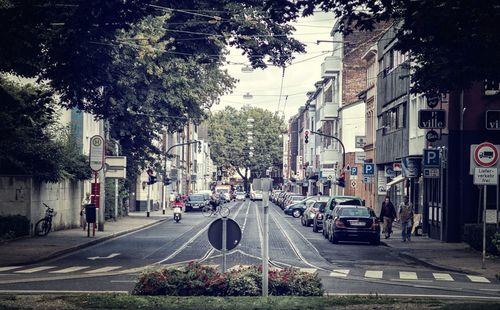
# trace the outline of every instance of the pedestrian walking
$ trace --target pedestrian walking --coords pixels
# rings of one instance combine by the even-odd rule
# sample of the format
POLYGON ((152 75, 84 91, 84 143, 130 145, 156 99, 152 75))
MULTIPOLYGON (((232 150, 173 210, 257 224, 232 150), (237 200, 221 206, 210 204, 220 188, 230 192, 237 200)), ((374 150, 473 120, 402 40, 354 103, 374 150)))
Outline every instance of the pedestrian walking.
POLYGON ((87 224, 86 221, 85 206, 91 203, 90 195, 91 194, 87 192, 84 197, 81 204, 80 219, 81 227, 82 225, 84 232, 86 229, 87 224))
POLYGON ((413 206, 409 201, 408 196, 404 196, 403 200, 404 201, 400 203, 398 210, 398 217, 401 224, 402 232, 402 242, 411 241, 411 230, 413 217, 414 213, 413 206))
POLYGON ((383 223, 383 232, 385 235, 385 239, 389 238, 392 232, 392 224, 393 222, 396 218, 396 211, 394 206, 392 202, 390 201, 390 197, 386 196, 383 203, 382 202, 381 210, 379 218, 383 223))

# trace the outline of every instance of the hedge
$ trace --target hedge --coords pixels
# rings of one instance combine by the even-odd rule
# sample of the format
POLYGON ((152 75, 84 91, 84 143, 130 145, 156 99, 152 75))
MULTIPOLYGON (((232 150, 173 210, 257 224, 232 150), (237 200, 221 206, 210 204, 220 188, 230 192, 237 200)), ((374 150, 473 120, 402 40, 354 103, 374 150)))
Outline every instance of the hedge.
POLYGON ((30 227, 28 218, 24 216, 18 215, 10 215, 8 216, 0 216, 0 240, 7 240, 15 238, 22 236, 29 235, 30 227))
MULTIPOLYGON (((469 244, 473 248, 477 250, 482 251, 483 237, 483 224, 465 224, 464 227, 463 241, 469 244)), ((487 224, 486 229, 486 251, 491 254, 495 255, 499 255, 500 253, 497 248, 492 241, 496 232, 496 224, 487 224)))

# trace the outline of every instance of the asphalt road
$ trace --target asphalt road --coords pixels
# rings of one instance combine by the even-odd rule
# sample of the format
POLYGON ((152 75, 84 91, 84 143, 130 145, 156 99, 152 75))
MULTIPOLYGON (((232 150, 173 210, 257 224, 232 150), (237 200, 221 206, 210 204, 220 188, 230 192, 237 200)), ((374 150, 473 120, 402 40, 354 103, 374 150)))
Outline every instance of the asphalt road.
MULTIPOLYGON (((276 206, 271 204, 269 215, 269 250, 271 266, 278 268, 290 266, 309 272, 316 272, 321 276, 326 292, 334 294, 384 294, 399 295, 477 297, 500 299, 500 285, 492 278, 475 277, 470 275, 438 271, 404 260, 384 245, 376 246, 360 243, 331 244, 319 233, 314 233, 311 227, 303 227, 299 220, 286 215, 276 206)), ((0 268, 0 291, 39 291, 56 292, 78 291, 91 292, 100 291, 126 292, 132 289, 138 273, 144 269, 162 265, 181 265, 194 260, 221 268, 222 262, 221 253, 213 249, 207 239, 207 228, 216 217, 205 217, 198 211, 184 214, 180 224, 170 220, 60 257, 33 265, 14 268, 0 268)), ((225 204, 232 210, 230 215, 242 228, 242 238, 240 244, 227 255, 227 267, 232 268, 240 265, 261 264, 263 209, 262 202, 245 201, 225 204)))

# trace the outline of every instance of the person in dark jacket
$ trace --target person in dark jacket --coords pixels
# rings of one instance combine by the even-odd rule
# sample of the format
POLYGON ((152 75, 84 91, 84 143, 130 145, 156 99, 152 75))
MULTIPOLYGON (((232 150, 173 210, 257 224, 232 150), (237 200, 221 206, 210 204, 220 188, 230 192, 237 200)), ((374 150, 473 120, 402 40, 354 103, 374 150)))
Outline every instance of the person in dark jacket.
POLYGON ((383 227, 383 233, 385 234, 385 238, 388 239, 390 236, 392 232, 392 224, 394 220, 396 217, 396 212, 395 208, 393 204, 390 200, 390 196, 386 196, 383 203, 382 204, 381 211, 379 219, 383 222, 384 226, 383 227))

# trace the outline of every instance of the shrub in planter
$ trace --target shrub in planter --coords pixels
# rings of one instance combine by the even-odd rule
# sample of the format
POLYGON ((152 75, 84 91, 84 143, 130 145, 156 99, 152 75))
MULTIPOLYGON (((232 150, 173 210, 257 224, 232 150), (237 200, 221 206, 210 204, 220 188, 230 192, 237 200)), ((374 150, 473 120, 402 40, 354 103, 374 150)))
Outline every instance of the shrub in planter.
MULTIPOLYGON (((138 295, 163 295, 186 296, 206 295, 211 296, 260 296, 262 289, 262 272, 261 267, 253 266, 246 268, 233 270, 222 274, 213 268, 204 266, 198 263, 192 263, 181 269, 164 269, 145 272, 139 278, 132 293, 138 295)), ((319 296, 323 294, 321 282, 318 275, 301 272, 295 269, 286 269, 278 271, 269 271, 269 287, 271 295, 319 296)))
POLYGON ((323 291, 320 277, 316 273, 312 274, 298 271, 297 269, 289 268, 286 269, 269 271, 269 287, 271 295, 285 295, 308 296, 320 296, 325 292, 323 291))
MULTIPOLYGON (((482 250, 483 230, 483 224, 464 224, 464 230, 463 241, 469 244, 473 248, 480 251, 482 250)), ((497 255, 500 253, 497 248, 492 241, 494 237, 496 230, 496 226, 493 224, 487 224, 486 229, 486 251, 492 254, 497 255)))

